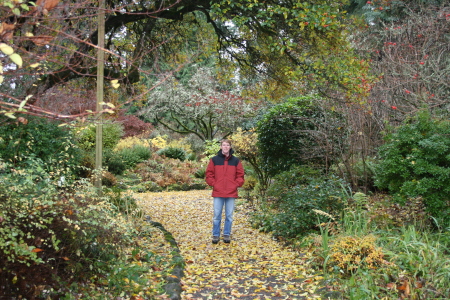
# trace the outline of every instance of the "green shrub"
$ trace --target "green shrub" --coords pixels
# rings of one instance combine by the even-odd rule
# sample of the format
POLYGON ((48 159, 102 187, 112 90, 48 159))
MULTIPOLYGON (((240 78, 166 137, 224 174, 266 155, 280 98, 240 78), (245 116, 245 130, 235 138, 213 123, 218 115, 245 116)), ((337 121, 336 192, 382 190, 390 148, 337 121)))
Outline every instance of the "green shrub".
POLYGON ((134 167, 139 163, 145 161, 151 157, 151 149, 142 145, 135 145, 130 148, 123 148, 117 151, 109 150, 104 151, 103 159, 105 167, 107 167, 108 171, 116 175, 122 175, 125 171, 134 167))
POLYGON ((433 119, 428 111, 424 110, 407 120, 393 132, 386 135, 384 144, 379 150, 380 162, 376 170, 376 184, 379 188, 388 189, 399 203, 404 203, 407 199, 422 196, 427 210, 437 221, 439 225, 450 226, 450 122, 445 119, 433 119))
POLYGON ((41 119, 30 118, 28 124, 4 123, 0 127, 0 157, 5 161, 20 165, 26 164, 28 157, 34 157, 42 161, 49 170, 54 169, 62 170, 68 168, 72 168, 80 164, 82 158, 80 149, 73 143, 74 137, 67 128, 59 126, 59 123, 41 119))
MULTIPOLYGON (((103 149, 113 149, 117 144, 123 135, 123 126, 121 123, 117 123, 105 122, 102 126, 102 143, 103 149)), ((95 124, 91 124, 80 129, 74 129, 77 139, 77 144, 83 149, 87 151, 94 151, 96 142, 96 130, 97 128, 95 124)))
POLYGON ((185 183, 175 183, 168 186, 167 187, 167 191, 186 191, 190 190, 190 188, 189 184, 185 183))
POLYGON ((197 161, 197 157, 195 153, 189 153, 188 155, 187 153, 186 160, 191 161, 197 161))
POLYGON ((323 108, 319 106, 321 98, 317 96, 303 96, 305 97, 292 98, 284 103, 275 106, 269 110, 257 124, 258 142, 257 142, 261 157, 261 168, 273 176, 289 169, 292 165, 315 164, 321 168, 325 169, 340 154, 341 146, 345 137, 344 123, 345 121, 342 116, 335 112, 323 108))
POLYGON ((267 196, 271 197, 280 198, 292 188, 298 185, 307 184, 314 178, 318 179, 322 178, 322 172, 316 169, 310 167, 302 166, 292 166, 290 170, 281 173, 274 177, 273 183, 269 187, 267 191, 267 196))
POLYGON ((159 192, 163 191, 163 187, 159 186, 157 183, 150 181, 146 181, 133 186, 132 189, 132 190, 140 193, 149 192, 159 192))
POLYGON ((168 147, 157 151, 158 156, 159 155, 164 156, 168 158, 179 159, 177 160, 184 161, 186 158, 186 153, 184 149, 180 148, 170 147, 168 147))
POLYGON ((267 193, 272 202, 266 208, 253 219, 262 230, 273 232, 275 235, 287 238, 295 238, 317 230, 316 224, 329 220, 323 216, 317 216, 313 210, 318 210, 323 211, 333 216, 340 216, 346 202, 344 189, 348 186, 343 180, 333 176, 307 179, 306 177, 300 177, 298 181, 288 171, 279 175, 275 180, 274 186, 269 189, 273 192, 267 193))
POLYGON ((103 164, 106 169, 113 174, 117 175, 121 175, 126 171, 127 167, 126 163, 118 152, 109 149, 104 151, 103 156, 103 164))
POLYGON ((217 155, 217 154, 220 149, 220 144, 218 140, 206 140, 204 143, 203 150, 202 154, 204 158, 202 159, 206 162, 214 156, 217 155))
MULTIPOLYGON (((102 163, 105 168, 108 168, 108 171, 116 175, 121 175, 127 168, 121 157, 112 152, 123 134, 123 129, 121 123, 114 123, 108 122, 103 125, 102 131, 103 135, 102 139, 103 145, 103 159, 102 163)), ((95 167, 95 161, 96 127, 94 123, 81 128, 74 128, 72 131, 76 137, 75 141, 78 147, 83 148, 83 155, 80 163, 84 170, 80 175, 86 178, 91 176, 91 172, 95 167)))
POLYGON ((199 182, 197 182, 191 183, 189 187, 189 190, 203 190, 207 188, 208 186, 203 180, 199 182))
POLYGON ((125 148, 118 151, 118 155, 123 158, 125 165, 126 163, 127 168, 131 168, 135 166, 137 164, 150 158, 151 156, 151 152, 150 148, 142 145, 134 145, 133 147, 129 148, 125 148))

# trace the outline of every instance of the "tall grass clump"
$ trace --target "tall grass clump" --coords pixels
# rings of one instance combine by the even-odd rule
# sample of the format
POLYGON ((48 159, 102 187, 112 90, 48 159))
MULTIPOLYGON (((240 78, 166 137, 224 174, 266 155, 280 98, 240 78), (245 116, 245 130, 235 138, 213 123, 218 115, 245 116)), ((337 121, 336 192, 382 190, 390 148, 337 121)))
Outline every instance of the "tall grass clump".
POLYGON ((419 231, 414 225, 402 227, 398 235, 385 235, 381 241, 382 246, 389 251, 392 260, 398 266, 401 271, 395 278, 397 283, 410 290, 410 296, 419 299, 444 299, 450 295, 450 262, 448 258, 450 247, 441 243, 438 234, 431 231, 419 231))
POLYGON ((341 220, 344 231, 348 234, 359 236, 364 235, 370 232, 368 226, 372 225, 371 224, 369 219, 368 208, 368 197, 363 193, 357 192, 351 198, 347 198, 348 200, 347 204, 342 215, 342 220, 341 220))

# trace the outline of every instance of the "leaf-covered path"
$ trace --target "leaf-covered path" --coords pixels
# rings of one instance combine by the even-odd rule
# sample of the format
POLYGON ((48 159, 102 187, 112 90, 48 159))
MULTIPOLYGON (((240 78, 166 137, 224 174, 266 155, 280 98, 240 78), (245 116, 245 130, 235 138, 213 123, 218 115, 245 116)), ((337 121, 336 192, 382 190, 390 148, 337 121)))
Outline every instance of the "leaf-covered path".
POLYGON ((316 292, 318 282, 323 278, 313 275, 299 254, 273 240, 269 234, 262 233, 252 228, 248 222, 248 212, 243 205, 237 205, 235 210, 231 244, 226 244, 221 241, 215 245, 211 243, 212 214, 212 201, 210 190, 200 191, 153 193, 140 194, 140 203, 152 220, 161 223, 173 236, 177 242, 182 255, 186 263, 184 278, 182 279, 183 287, 182 299, 321 299, 316 292))

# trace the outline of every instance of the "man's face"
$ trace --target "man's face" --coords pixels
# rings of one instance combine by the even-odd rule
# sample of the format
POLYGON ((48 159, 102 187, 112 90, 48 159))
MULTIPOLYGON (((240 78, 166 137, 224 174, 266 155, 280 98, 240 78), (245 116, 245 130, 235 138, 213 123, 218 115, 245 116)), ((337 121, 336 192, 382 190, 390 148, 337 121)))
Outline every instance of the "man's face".
POLYGON ((222 149, 222 154, 223 154, 227 156, 229 154, 231 147, 232 146, 228 143, 226 142, 223 142, 220 147, 221 151, 222 149))

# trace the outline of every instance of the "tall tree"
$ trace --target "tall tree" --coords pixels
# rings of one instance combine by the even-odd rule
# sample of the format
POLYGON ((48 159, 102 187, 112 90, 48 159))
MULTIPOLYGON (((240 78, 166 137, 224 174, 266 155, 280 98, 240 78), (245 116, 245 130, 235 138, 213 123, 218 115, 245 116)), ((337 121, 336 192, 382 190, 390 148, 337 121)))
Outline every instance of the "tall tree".
MULTIPOLYGON (((356 59, 347 38, 349 25, 343 7, 347 0, 331 1, 326 0, 294 1, 240 0, 234 1, 185 0, 169 1, 111 1, 107 1, 105 29, 106 33, 105 78, 127 88, 125 92, 132 93, 133 85, 141 80, 143 74, 158 73, 157 61, 169 57, 192 38, 192 32, 185 29, 193 26, 211 34, 208 41, 215 41, 205 44, 197 40, 198 52, 208 51, 212 46, 226 63, 238 65, 242 76, 249 77, 263 73, 265 81, 272 86, 274 81, 281 85, 299 82, 331 86, 346 91, 348 96, 365 95, 369 89, 356 78, 366 78, 365 60, 356 59)), ((3 2, 0 33, 0 42, 12 48, 3 47, 3 75, 1 111, 6 112, 17 111, 61 117, 42 110, 36 104, 50 88, 81 78, 92 78, 96 74, 95 51, 98 39, 95 17, 98 13, 97 1, 71 2, 60 2, 56 0, 36 1, 36 6, 27 6, 19 1, 3 2)), ((178 57, 178 68, 183 62, 182 57, 178 57)))

